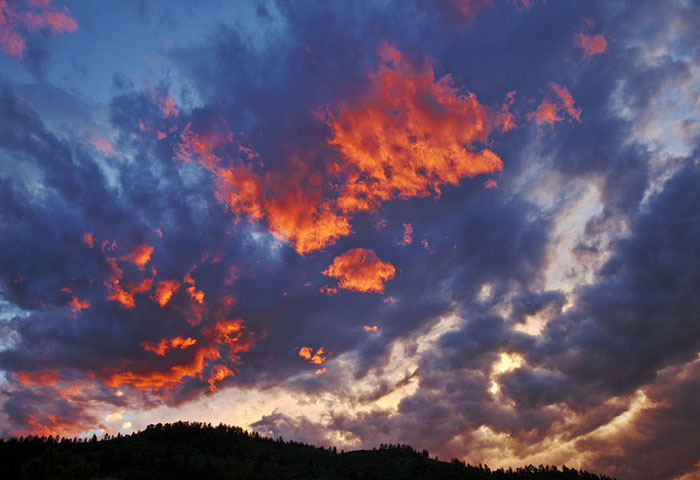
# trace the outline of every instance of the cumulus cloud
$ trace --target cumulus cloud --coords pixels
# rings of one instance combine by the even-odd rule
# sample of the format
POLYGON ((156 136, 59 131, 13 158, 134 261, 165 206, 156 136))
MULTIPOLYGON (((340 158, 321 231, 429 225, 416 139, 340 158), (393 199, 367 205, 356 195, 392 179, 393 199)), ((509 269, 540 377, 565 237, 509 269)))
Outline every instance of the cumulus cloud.
POLYGON ((376 292, 380 293, 384 291, 385 282, 392 279, 395 274, 395 267, 389 263, 381 261, 372 250, 357 248, 345 252, 341 255, 334 258, 333 262, 322 274, 338 279, 338 286, 344 289, 362 292, 376 292))

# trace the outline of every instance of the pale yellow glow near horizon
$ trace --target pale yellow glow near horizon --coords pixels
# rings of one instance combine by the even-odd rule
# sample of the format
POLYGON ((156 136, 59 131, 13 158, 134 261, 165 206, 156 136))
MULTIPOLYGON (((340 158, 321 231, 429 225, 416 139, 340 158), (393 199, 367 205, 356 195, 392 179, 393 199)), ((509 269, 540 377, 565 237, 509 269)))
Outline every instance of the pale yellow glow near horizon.
MULTIPOLYGON (((127 411, 122 413, 133 422, 134 429, 143 429, 155 418, 162 423, 181 421, 196 421, 215 424, 222 422, 253 430, 252 425, 266 415, 281 413, 293 418, 303 417, 326 426, 331 420, 329 412, 334 411, 353 416, 379 409, 391 413, 397 412, 399 403, 416 392, 419 386, 417 377, 406 381, 418 367, 422 356, 431 352, 436 348, 436 341, 444 334, 461 326, 464 320, 456 315, 447 315, 438 319, 427 329, 413 336, 395 341, 390 350, 389 358, 385 364, 370 370, 366 376, 358 380, 352 376, 358 361, 353 351, 329 359, 323 364, 329 369, 323 377, 315 376, 311 370, 288 380, 292 383, 297 380, 314 378, 324 382, 324 377, 342 377, 348 379, 332 391, 312 394, 290 389, 288 385, 282 384, 266 389, 255 388, 241 389, 234 387, 223 389, 210 396, 203 397, 189 404, 178 407, 160 406, 148 411, 127 411), (369 401, 360 401, 364 398, 371 397, 381 383, 390 386, 386 394, 369 401)), ((326 439, 328 444, 335 444, 340 448, 352 448, 358 445, 358 440, 347 434, 329 429, 326 439)))
POLYGON ((123 417, 123 412, 121 411, 118 411, 111 413, 106 416, 105 419, 108 423, 112 423, 122 419, 123 417))

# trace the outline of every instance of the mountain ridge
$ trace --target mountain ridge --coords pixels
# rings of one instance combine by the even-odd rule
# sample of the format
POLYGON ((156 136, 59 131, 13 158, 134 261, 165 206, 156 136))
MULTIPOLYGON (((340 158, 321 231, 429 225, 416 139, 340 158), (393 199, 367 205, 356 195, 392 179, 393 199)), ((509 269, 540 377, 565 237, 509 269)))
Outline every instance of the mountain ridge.
POLYGON ((560 479, 615 480, 610 477, 566 467, 531 465, 515 469, 491 469, 485 465, 471 465, 457 459, 447 462, 430 457, 427 449, 420 452, 405 444, 383 444, 372 450, 358 450, 338 453, 336 448, 316 447, 305 443, 265 437, 238 427, 221 424, 217 426, 196 422, 178 422, 150 425, 141 431, 125 435, 73 439, 32 436, 0 440, 0 478, 32 480, 230 479, 349 479, 353 480, 410 479, 518 480, 523 479, 547 480, 560 479))

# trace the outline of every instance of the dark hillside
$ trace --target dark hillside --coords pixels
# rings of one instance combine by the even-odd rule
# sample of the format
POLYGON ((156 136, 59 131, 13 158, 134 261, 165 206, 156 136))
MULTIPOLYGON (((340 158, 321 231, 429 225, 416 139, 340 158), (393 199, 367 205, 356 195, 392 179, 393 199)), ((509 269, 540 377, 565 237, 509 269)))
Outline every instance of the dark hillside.
POLYGON ((0 441, 0 478, 33 480, 142 479, 162 480, 169 479, 440 479, 573 479, 612 480, 608 477, 564 467, 530 466, 511 471, 491 470, 486 466, 473 466, 454 460, 450 463, 431 459, 427 451, 419 452, 406 445, 383 445, 376 449, 342 453, 297 442, 266 438, 237 427, 222 425, 214 426, 196 423, 179 422, 174 424, 150 425, 143 431, 126 436, 85 439, 58 439, 50 437, 30 437, 0 441))

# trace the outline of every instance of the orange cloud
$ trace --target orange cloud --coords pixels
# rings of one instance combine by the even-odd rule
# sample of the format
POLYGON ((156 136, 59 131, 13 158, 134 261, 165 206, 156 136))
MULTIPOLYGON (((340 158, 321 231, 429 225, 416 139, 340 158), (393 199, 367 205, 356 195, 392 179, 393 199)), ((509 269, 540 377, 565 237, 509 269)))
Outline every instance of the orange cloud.
POLYGON ((232 361, 237 361, 239 358, 237 353, 249 351, 252 347, 254 343, 254 337, 253 332, 246 332, 246 329, 241 318, 234 319, 223 319, 216 322, 212 330, 205 331, 205 335, 217 344, 224 345, 229 349, 228 358, 232 361))
POLYGON ((327 372, 327 368, 325 366, 324 368, 320 368, 315 371, 314 374, 317 375, 321 375, 327 372))
POLYGON ((80 300, 76 297, 72 297, 71 302, 70 300, 69 304, 75 311, 79 311, 83 309, 90 308, 91 304, 89 301, 85 300, 80 300))
POLYGON ((329 141, 345 158, 341 170, 347 178, 337 202, 339 210, 348 213, 375 209, 380 203, 397 197, 404 198, 426 196, 432 191, 440 194, 440 187, 445 184, 456 185, 464 177, 503 170, 501 159, 490 150, 472 148, 476 142, 486 142, 489 122, 485 110, 471 93, 461 94, 448 74, 436 82, 432 68, 428 66, 417 69, 391 46, 382 45, 378 51, 383 64, 372 76, 374 88, 368 99, 359 107, 343 106, 330 123, 332 136, 329 141))
POLYGON ((307 360, 311 358, 313 354, 313 350, 309 347, 301 347, 299 351, 299 356, 307 360))
POLYGON ((378 50, 382 65, 371 76, 372 89, 358 105, 340 104, 328 122, 332 133, 327 143, 339 152, 337 160, 321 168, 312 166, 297 154, 289 155, 283 168, 259 173, 253 165, 254 161, 262 164, 250 148, 238 146, 243 158, 232 159, 220 152, 233 142, 233 135, 225 126, 213 131, 199 132, 189 123, 183 131, 174 158, 188 162, 194 159, 217 178, 217 197, 239 218, 244 215, 252 220, 267 222, 270 232, 279 239, 288 242, 302 255, 334 244, 338 239, 351 233, 350 222, 355 213, 377 209, 383 202, 398 198, 420 197, 439 193, 442 185, 457 185, 461 179, 483 173, 491 173, 502 170, 502 161, 493 151, 475 146, 486 141, 489 132, 500 125, 511 125, 498 114, 493 114, 480 105, 473 93, 460 93, 449 75, 437 80, 429 65, 417 68, 391 46, 384 45, 378 50))
POLYGON ((216 383, 221 381, 230 376, 234 376, 234 372, 229 368, 223 364, 219 364, 214 366, 206 382, 209 384, 209 390, 213 392, 217 390, 216 383))
POLYGON ((180 285, 177 281, 173 280, 164 280, 159 282, 154 294, 151 298, 155 301, 163 308, 170 300, 174 293, 178 291, 180 285))
POLYGON ((559 115, 565 112, 572 118, 580 122, 580 117, 582 112, 580 108, 575 107, 574 100, 568 89, 552 81, 549 85, 554 94, 552 100, 544 98, 536 110, 528 115, 528 120, 534 121, 538 124, 550 124, 564 120, 564 117, 559 115))
POLYGON ((304 161, 291 159, 290 172, 270 172, 264 176, 256 174, 249 166, 243 165, 221 168, 222 161, 213 151, 225 141, 232 141, 232 135, 218 133, 196 134, 188 124, 181 135, 181 140, 175 158, 189 161, 192 157, 197 158, 201 165, 216 176, 219 189, 217 196, 237 216, 245 215, 254 220, 267 220, 271 232, 279 239, 290 242, 301 255, 321 248, 350 233, 349 220, 335 212, 332 203, 323 196, 319 176, 310 172, 304 161))
POLYGON ((324 285, 319 289, 320 293, 325 294, 330 296, 334 295, 338 293, 338 289, 330 286, 324 285))
POLYGON ((196 290, 195 282, 188 271, 183 278, 183 282, 190 285, 186 290, 190 296, 192 300, 202 305, 204 304, 204 300, 205 296, 204 292, 200 290, 196 290))
POLYGON ((67 421, 62 417, 50 414, 44 415, 42 421, 35 414, 30 414, 25 417, 26 428, 20 431, 13 431, 13 435, 26 435, 47 436, 52 435, 57 437, 60 436, 72 437, 95 427, 94 419, 86 419, 83 421, 67 421))
POLYGON ((409 244, 413 241, 412 235, 413 229, 411 224, 410 223, 407 223, 403 224, 404 231, 402 239, 402 243, 405 244, 409 244))
POLYGON ((237 215, 247 214, 250 218, 257 220, 267 219, 271 232, 279 239, 290 242, 300 255, 323 248, 351 232, 349 219, 337 212, 330 200, 325 198, 319 185, 313 184, 321 179, 307 174, 307 170, 300 161, 289 167, 293 173, 277 174, 273 172, 262 178, 245 168, 229 168, 219 170, 220 190, 219 196, 231 209, 237 215), (306 189, 299 188, 300 185, 307 185, 306 189))
POLYGON ((142 348, 147 351, 151 351, 160 356, 164 356, 169 349, 174 348, 186 349, 198 342, 194 339, 189 337, 185 338, 179 336, 171 339, 163 339, 156 343, 146 342, 141 343, 142 348))
POLYGON ((376 332, 378 331, 378 327, 376 325, 372 326, 365 325, 363 328, 365 332, 376 332))
MULTIPOLYGON (((200 331, 204 338, 199 340, 189 337, 176 337, 155 342, 142 342, 141 347, 148 351, 152 351, 163 358, 170 349, 178 348, 185 351, 167 358, 178 362, 163 368, 144 368, 136 370, 128 369, 121 371, 106 372, 101 377, 105 385, 116 388, 126 385, 141 390, 154 391, 173 390, 187 378, 197 378, 208 383, 211 391, 217 389, 214 384, 235 373, 232 369, 224 365, 216 365, 206 372, 210 364, 216 360, 224 358, 222 348, 228 352, 225 358, 234 363, 241 361, 238 353, 247 351, 253 346, 254 332, 248 332, 241 319, 236 319, 223 319, 200 331), (183 355, 187 360, 182 363, 183 355)), ((231 306, 233 302, 225 302, 224 309, 231 306)))
POLYGON ((358 248, 347 251, 334 259, 332 264, 322 273, 327 276, 339 279, 338 286, 345 289, 363 292, 376 292, 380 293, 384 291, 384 282, 393 278, 395 274, 395 267, 391 263, 380 261, 373 250, 358 248))
POLYGON ((92 233, 86 233, 82 236, 84 244, 90 248, 93 248, 94 246, 92 233))
POLYGON ((588 57, 605 52, 607 48, 607 42, 605 38, 602 34, 593 34, 579 33, 575 35, 574 40, 576 45, 583 50, 584 56, 588 57))
POLYGON ((26 42, 24 35, 31 30, 45 29, 53 33, 74 32, 77 28, 77 23, 70 15, 67 7, 55 8, 50 6, 50 0, 32 0, 27 3, 29 8, 22 11, 15 10, 6 0, 0 0, 0 48, 11 56, 22 57, 23 52, 26 42))
POLYGON ((323 363, 327 358, 323 356, 324 352, 323 347, 319 348, 314 355, 312 348, 308 347, 302 347, 299 351, 298 355, 302 358, 308 360, 310 363, 319 365, 323 363))
POLYGON ((580 122, 581 109, 574 106, 574 101, 572 96, 566 87, 564 87, 554 82, 550 82, 550 86, 563 104, 564 108, 570 116, 580 122))
POLYGON ((126 261, 131 261, 135 265, 141 269, 150 261, 151 254, 155 248, 151 246, 146 244, 141 244, 135 248, 132 252, 120 258, 121 260, 126 261))
POLYGON ((109 291, 108 293, 107 300, 117 301, 124 307, 128 309, 133 308, 135 305, 134 295, 147 292, 152 286, 152 279, 145 279, 135 284, 129 285, 125 288, 121 288, 118 277, 111 277, 106 283, 109 291))
POLYGON ((27 372, 25 371, 16 373, 15 378, 21 383, 26 386, 38 385, 47 386, 55 386, 61 376, 57 370, 39 370, 41 371, 27 372))
POLYGON ((490 179, 484 183, 484 188, 488 189, 492 188, 496 188, 498 186, 497 182, 493 179, 490 179))
POLYGON ((207 361, 221 358, 218 351, 213 345, 204 345, 193 348, 193 356, 187 363, 174 365, 164 370, 148 369, 140 371, 126 371, 106 374, 103 378, 104 385, 116 388, 126 385, 142 390, 169 390, 176 387, 187 377, 194 377, 200 375, 209 362, 207 361))
POLYGON ((539 106, 535 111, 528 115, 528 120, 534 120, 537 124, 552 123, 558 122, 563 120, 564 118, 557 115, 558 107, 553 103, 546 99, 543 99, 539 106))

